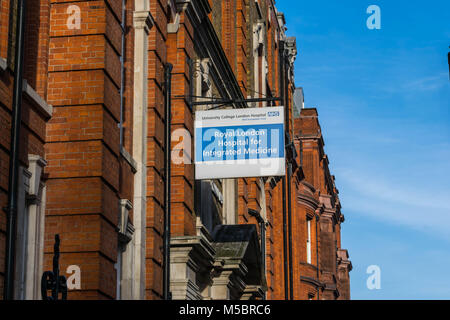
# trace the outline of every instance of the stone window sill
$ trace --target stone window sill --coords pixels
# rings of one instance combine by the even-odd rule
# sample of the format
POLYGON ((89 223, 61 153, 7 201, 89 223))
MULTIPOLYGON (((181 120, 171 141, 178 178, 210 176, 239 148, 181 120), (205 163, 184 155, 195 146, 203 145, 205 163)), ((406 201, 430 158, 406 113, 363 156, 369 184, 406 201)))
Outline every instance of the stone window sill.
POLYGON ((1 57, 0 58, 0 68, 3 72, 4 71, 7 69, 7 60, 1 57))
POLYGON ((53 111, 53 107, 45 102, 45 100, 29 85, 28 84, 26 80, 24 78, 23 83, 23 89, 22 89, 26 96, 38 107, 40 112, 47 118, 51 118, 52 116, 53 111))
POLYGON ((126 150, 122 147, 120 151, 120 152, 122 156, 127 162, 130 166, 132 170, 133 173, 136 173, 137 171, 137 163, 132 157, 127 150, 126 150))

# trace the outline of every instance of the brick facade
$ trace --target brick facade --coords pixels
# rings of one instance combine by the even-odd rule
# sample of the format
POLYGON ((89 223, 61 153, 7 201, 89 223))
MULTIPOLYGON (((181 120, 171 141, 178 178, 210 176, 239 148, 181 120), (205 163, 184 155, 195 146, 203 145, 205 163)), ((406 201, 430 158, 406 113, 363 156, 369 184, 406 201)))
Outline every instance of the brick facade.
MULTIPOLYGON (((23 99, 20 165, 31 174, 35 172, 30 160, 38 156, 45 168, 39 178, 43 189, 37 210, 42 210, 42 226, 37 233, 44 240, 36 249, 36 271, 21 284, 32 293, 15 294, 18 299, 40 299, 36 284, 43 270, 52 270, 54 234, 61 236, 61 269, 64 274, 70 265, 81 269, 81 287, 70 287, 68 299, 163 299, 164 184, 166 180, 164 134, 165 122, 165 64, 172 63, 172 86, 171 127, 177 138, 172 138, 172 154, 193 158, 193 145, 186 142, 194 135, 194 117, 196 109, 189 104, 191 94, 194 101, 213 96, 231 99, 283 97, 285 102, 287 131, 292 147, 287 160, 292 170, 289 181, 274 177, 195 182, 193 163, 171 164, 171 291, 175 299, 290 299, 289 292, 295 300, 322 299, 350 299, 349 273, 351 269, 347 251, 341 248, 340 235, 343 217, 334 178, 330 173, 316 109, 302 109, 299 119, 293 116, 295 40, 286 37, 284 15, 277 11, 273 0, 186 0, 107 0, 85 1, 39 0, 28 3, 25 35, 25 63, 24 78, 27 84, 23 99), (241 274, 220 253, 224 234, 234 228, 247 231, 248 255, 241 257, 243 263, 253 254, 265 276, 260 278, 250 274, 241 274), (284 222, 289 223, 291 241, 285 246, 284 222), (283 204, 283 189, 291 190, 290 201, 283 204), (291 213, 291 221, 285 221, 288 209, 291 213), (264 261, 258 257, 264 247, 264 261)), ((0 207, 7 205, 14 71, 9 67, 0 70, 0 207)), ((0 58, 9 66, 11 61, 10 0, 0 0, 0 58)), ((6 227, 6 216, 3 210, 0 214, 0 295, 3 294, 6 227)), ((270 103, 260 102, 233 107, 267 107, 270 103)), ((24 187, 23 195, 28 197, 32 190, 24 187)), ((30 233, 19 223, 18 232, 30 233)), ((23 215, 34 209, 26 204, 23 215)), ((16 268, 27 263, 19 259, 16 268)), ((248 273, 259 273, 255 268, 248 273)))

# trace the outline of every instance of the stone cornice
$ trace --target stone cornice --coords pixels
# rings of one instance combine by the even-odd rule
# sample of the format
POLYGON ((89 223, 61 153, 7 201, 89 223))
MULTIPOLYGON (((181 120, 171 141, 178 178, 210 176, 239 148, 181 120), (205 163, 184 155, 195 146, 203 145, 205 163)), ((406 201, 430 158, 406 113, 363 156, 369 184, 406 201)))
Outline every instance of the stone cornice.
POLYGON ((304 194, 301 194, 297 195, 297 201, 309 207, 313 210, 316 211, 320 204, 317 200, 310 196, 304 194))
POLYGON ((339 249, 337 252, 337 259, 338 267, 341 268, 348 270, 349 273, 352 269, 353 268, 352 265, 351 261, 349 259, 348 251, 344 249, 339 249))
POLYGON ((328 219, 332 221, 332 223, 336 223, 335 224, 339 221, 336 219, 336 215, 335 212, 324 209, 321 215, 321 219, 328 219))
POLYGON ((154 25, 154 21, 150 11, 136 11, 134 12, 133 13, 133 24, 135 29, 144 29, 144 30, 147 34, 153 26, 154 25))
POLYGON ((318 133, 320 134, 312 135, 314 134, 308 135, 303 135, 303 134, 296 136, 296 140, 297 139, 301 141, 305 141, 310 140, 314 141, 318 143, 319 148, 323 148, 325 146, 325 142, 322 133, 318 133))
POLYGON ((338 260, 338 268, 343 269, 344 269, 348 272, 352 271, 353 267, 351 261, 347 260, 348 261, 338 260))
POLYGON ((238 277, 243 278, 248 274, 248 269, 246 265, 239 259, 240 260, 234 259, 221 259, 223 262, 223 266, 221 267, 221 271, 232 271, 234 275, 238 277))
POLYGON ((264 292, 267 291, 263 287, 259 286, 246 286, 244 291, 243 296, 247 296, 249 300, 257 298, 261 298, 260 299, 264 297, 264 292))
POLYGON ((309 188, 312 194, 314 194, 316 192, 316 188, 310 183, 305 180, 304 181, 303 179, 302 184, 305 186, 309 188))
POLYGON ((173 237, 171 240, 171 250, 184 249, 189 250, 189 263, 193 269, 198 269, 207 270, 213 268, 215 260, 214 261, 215 251, 211 244, 208 240, 201 236, 193 236, 191 237, 173 237))
POLYGON ((42 174, 45 166, 47 166, 47 161, 42 158, 38 155, 29 154, 28 157, 29 163, 28 170, 24 171, 25 174, 29 180, 28 185, 28 192, 27 199, 29 202, 29 204, 35 204, 40 203, 40 195, 42 183, 42 174), (28 177, 28 173, 30 174, 28 177))

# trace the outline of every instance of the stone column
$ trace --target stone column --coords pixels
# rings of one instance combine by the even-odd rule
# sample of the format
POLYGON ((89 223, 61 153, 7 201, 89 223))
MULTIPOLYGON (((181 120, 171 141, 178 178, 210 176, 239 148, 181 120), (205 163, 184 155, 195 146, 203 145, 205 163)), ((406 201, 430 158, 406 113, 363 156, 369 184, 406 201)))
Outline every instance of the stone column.
POLYGON ((214 300, 230 300, 230 288, 229 290, 230 282, 230 278, 233 273, 233 270, 228 270, 226 271, 222 271, 218 277, 214 278, 213 283, 211 289, 211 298, 214 300))
POLYGON ((211 298, 214 300, 237 300, 241 299, 243 293, 246 287, 243 279, 248 272, 247 268, 241 261, 237 261, 233 259, 229 260, 225 259, 224 261, 216 261, 216 268, 214 273, 213 282, 211 288, 211 298))
POLYGON ((133 19, 135 31, 134 76, 134 97, 133 120, 133 157, 137 163, 137 171, 134 178, 134 201, 133 199, 134 213, 133 220, 135 228, 135 236, 133 237, 134 259, 134 266, 133 299, 141 299, 145 298, 145 264, 146 198, 146 179, 147 149, 147 108, 148 100, 147 96, 148 60, 148 37, 150 29, 153 25, 153 20, 149 11, 148 1, 136 1, 133 19))
POLYGON ((173 300, 202 300, 199 288, 196 283, 196 275, 199 270, 198 265, 191 259, 190 254, 193 248, 191 247, 183 247, 179 248, 172 248, 171 251, 171 284, 170 284, 173 300))
POLYGON ((42 273, 43 259, 44 226, 45 220, 45 194, 44 190, 45 186, 41 179, 41 175, 47 163, 44 159, 36 155, 29 155, 29 170, 32 174, 28 196, 29 200, 28 212, 27 241, 27 260, 25 282, 25 299, 30 300, 40 299, 40 285, 42 273))

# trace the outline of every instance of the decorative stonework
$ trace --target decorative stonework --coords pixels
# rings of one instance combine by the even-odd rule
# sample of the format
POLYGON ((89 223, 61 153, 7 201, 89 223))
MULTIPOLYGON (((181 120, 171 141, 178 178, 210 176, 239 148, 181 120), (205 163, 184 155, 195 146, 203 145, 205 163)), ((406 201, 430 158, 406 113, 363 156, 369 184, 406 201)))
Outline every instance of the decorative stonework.
POLYGON ((196 236, 190 237, 173 237, 171 240, 171 253, 170 258, 171 262, 170 279, 170 288, 173 300, 197 300, 210 299, 208 287, 210 287, 212 281, 211 276, 215 261, 214 259, 215 251, 211 243, 212 239, 208 232, 197 218, 197 232, 196 236))
POLYGON ((47 161, 37 155, 29 155, 28 158, 29 162, 29 166, 28 170, 30 171, 31 175, 31 179, 29 185, 28 196, 27 196, 29 203, 35 203, 35 201, 40 204, 40 199, 39 195, 41 191, 41 181, 42 173, 44 169, 47 165, 47 161))
POLYGON ((171 239, 171 291, 174 300, 233 300, 262 298, 265 290, 267 290, 259 259, 260 254, 256 239, 256 230, 254 226, 224 226, 215 230, 213 239, 198 219, 197 224, 197 237, 177 237, 171 239), (235 242, 228 242, 229 236, 236 236, 235 242))
POLYGON ((256 52, 261 44, 263 47, 265 43, 265 25, 263 22, 259 22, 255 24, 253 28, 253 48, 256 52))
POLYGON ((297 49, 296 38, 294 37, 288 37, 286 41, 286 51, 290 65, 293 66, 297 56, 297 49))
POLYGON ((294 65, 297 55, 297 51, 296 38, 294 37, 288 37, 286 40, 285 47, 287 58, 289 65, 289 73, 290 81, 294 83, 294 65))
POLYGON ((150 11, 135 11, 133 14, 133 24, 135 29, 144 29, 144 31, 148 34, 151 28, 153 27, 154 23, 150 11))
POLYGON ((3 58, 0 57, 0 70, 4 71, 5 70, 7 69, 7 60, 3 58))
POLYGON ((121 200, 120 201, 120 212, 118 228, 119 238, 119 242, 123 244, 124 245, 128 244, 132 239, 135 230, 131 221, 129 217, 129 211, 133 208, 132 204, 129 200, 123 199, 121 200))
POLYGON ((167 31, 169 34, 172 33, 177 33, 179 29, 180 25, 180 12, 182 12, 187 8, 187 4, 183 5, 179 4, 178 5, 176 0, 169 0, 168 3, 169 10, 171 18, 170 21, 172 22, 167 24, 167 31))
POLYGON ((146 243, 147 177, 147 121, 148 117, 147 113, 148 103, 148 37, 150 29, 154 26, 154 21, 149 10, 148 1, 137 1, 135 4, 136 10, 133 14, 133 23, 135 28, 134 37, 134 83, 133 92, 134 96, 133 101, 133 152, 132 157, 136 163, 134 179, 133 218, 133 224, 135 229, 134 234, 129 250, 126 250, 124 257, 133 262, 128 271, 127 280, 131 289, 129 294, 131 299, 145 299, 146 277, 146 243))
POLYGON ((37 155, 28 155, 29 164, 28 169, 21 167, 21 174, 19 180, 19 199, 16 240, 17 242, 16 249, 17 257, 16 261, 15 292, 16 299, 26 299, 28 300, 40 298, 40 282, 42 273, 43 255, 44 232, 45 216, 45 185, 42 177, 42 173, 47 163, 44 159, 37 155))

